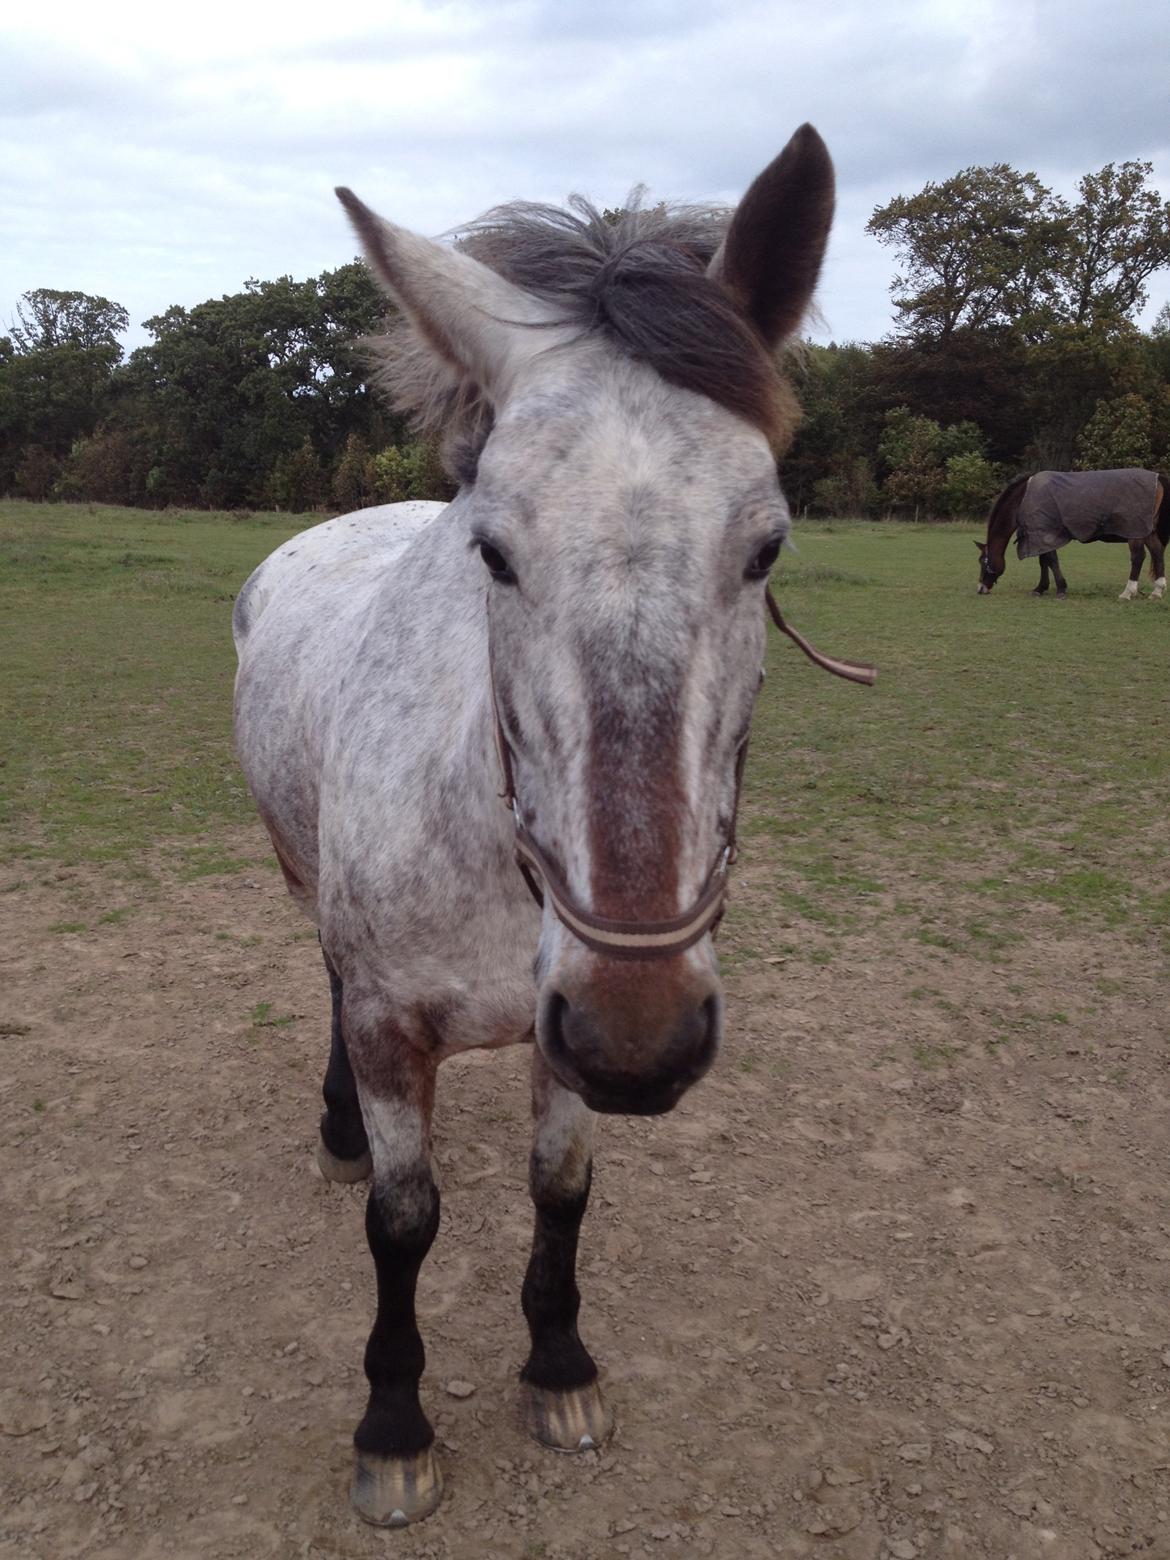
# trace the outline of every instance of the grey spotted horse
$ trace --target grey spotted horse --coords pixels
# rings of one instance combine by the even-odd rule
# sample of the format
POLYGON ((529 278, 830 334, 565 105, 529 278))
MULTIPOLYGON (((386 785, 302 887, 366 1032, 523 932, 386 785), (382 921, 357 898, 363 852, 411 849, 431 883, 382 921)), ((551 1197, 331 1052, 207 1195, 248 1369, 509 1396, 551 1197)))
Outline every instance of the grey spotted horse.
POLYGON ((710 1068, 721 1039, 723 1003, 711 935, 722 909, 745 745, 763 662, 767 578, 790 526, 774 460, 794 425, 794 404, 774 352, 799 326, 817 279, 834 206, 832 162, 819 135, 803 126, 733 211, 634 206, 615 226, 580 200, 567 211, 521 204, 494 211, 447 247, 381 220, 346 189, 338 192, 399 318, 384 346, 386 383, 424 429, 440 434, 460 492, 451 505, 396 505, 331 520, 289 540, 253 573, 235 603, 237 752, 292 894, 318 927, 333 998, 333 1032, 318 1160, 326 1177, 346 1182, 372 1175, 365 1226, 377 1276, 377 1311, 365 1356, 369 1403, 356 1431, 352 1503, 368 1522, 395 1526, 424 1517, 438 1505, 442 1484, 419 1391, 425 1356, 415 1317, 416 1280, 440 1221, 429 1129, 438 1064, 468 1047, 532 1046, 534 1241, 521 1297, 532 1348, 521 1373, 522 1419, 540 1442, 566 1451, 601 1444, 612 1426, 593 1360, 577 1332, 576 1245, 590 1186, 594 1112, 664 1113, 710 1068))

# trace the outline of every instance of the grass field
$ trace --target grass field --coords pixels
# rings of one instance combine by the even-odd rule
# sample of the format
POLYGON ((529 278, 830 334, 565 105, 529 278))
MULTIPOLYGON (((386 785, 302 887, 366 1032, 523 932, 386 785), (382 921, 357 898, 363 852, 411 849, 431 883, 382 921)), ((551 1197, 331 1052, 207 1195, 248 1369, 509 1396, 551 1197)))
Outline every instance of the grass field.
MULTIPOLYGON (((1005 924, 1033 899, 1110 927, 1170 925, 1160 813, 1170 767, 1166 737, 1167 605, 1115 600, 1127 570, 1124 550, 1099 546, 1069 550, 1070 600, 1032 599, 1037 566, 1014 564, 990 599, 976 596, 975 527, 816 522, 798 526, 798 552, 786 554, 778 582, 786 612, 825 649, 878 663, 881 677, 874 693, 843 684, 814 669, 774 635, 748 770, 745 840, 770 835, 783 840, 775 889, 798 918, 832 929, 880 914, 909 915, 927 939, 985 938, 992 949, 1005 924)), ((228 871, 239 865, 216 835, 253 817, 230 747, 231 601, 250 568, 311 516, 173 513, 11 503, 0 505, 0 612, 3 668, 2 852, 7 863, 104 861, 118 877, 142 876, 148 856, 170 855, 182 876, 228 871)), ((741 910, 742 955, 752 957, 750 908, 741 910)))

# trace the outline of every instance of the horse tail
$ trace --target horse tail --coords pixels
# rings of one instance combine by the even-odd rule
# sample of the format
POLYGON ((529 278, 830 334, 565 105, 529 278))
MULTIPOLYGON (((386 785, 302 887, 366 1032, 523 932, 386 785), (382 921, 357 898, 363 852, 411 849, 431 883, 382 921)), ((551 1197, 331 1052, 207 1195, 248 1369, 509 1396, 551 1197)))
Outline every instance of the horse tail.
POLYGON ((1156 475, 1162 491, 1162 497, 1158 513, 1155 520, 1155 530, 1158 537, 1164 546, 1170 543, 1170 477, 1165 473, 1159 471, 1156 475))

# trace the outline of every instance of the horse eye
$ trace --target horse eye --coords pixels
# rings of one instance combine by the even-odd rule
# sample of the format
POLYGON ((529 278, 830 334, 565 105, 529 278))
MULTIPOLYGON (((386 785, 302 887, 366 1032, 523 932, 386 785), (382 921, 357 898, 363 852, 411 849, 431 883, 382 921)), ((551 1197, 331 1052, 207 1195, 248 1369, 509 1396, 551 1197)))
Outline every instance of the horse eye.
POLYGON ((494 579, 503 583, 515 583, 515 577, 505 557, 493 545, 483 541, 479 545, 480 556, 494 579))
POLYGON ((747 576, 752 579, 762 579, 766 577, 776 561, 782 545, 782 538, 774 537, 767 542, 754 557, 747 570, 747 576))

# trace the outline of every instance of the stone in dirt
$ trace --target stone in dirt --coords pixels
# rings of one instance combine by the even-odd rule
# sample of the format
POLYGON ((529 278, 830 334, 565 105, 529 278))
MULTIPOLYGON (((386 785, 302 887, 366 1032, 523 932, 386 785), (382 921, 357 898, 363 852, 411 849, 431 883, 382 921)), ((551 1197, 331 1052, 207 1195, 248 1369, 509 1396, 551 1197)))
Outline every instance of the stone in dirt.
POLYGON ((458 1399, 466 1399, 473 1395, 476 1389, 474 1384, 461 1379, 452 1379, 446 1385, 446 1390, 449 1395, 458 1399))
POLYGON ((905 1443, 898 1448, 898 1455, 901 1460, 912 1463, 926 1463, 930 1458, 932 1449, 930 1442, 922 1442, 918 1443, 905 1443))
POLYGON ((851 1531, 859 1525, 862 1519, 862 1512, 857 1508, 848 1504, 843 1504, 837 1507, 819 1507, 804 1520, 804 1530, 814 1536, 842 1535, 851 1531))
POLYGON ((49 1423, 50 1415, 48 1404, 42 1400, 34 1400, 15 1390, 9 1389, 0 1392, 0 1433, 15 1437, 20 1437, 44 1428, 49 1423))

